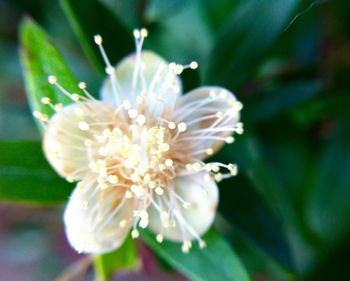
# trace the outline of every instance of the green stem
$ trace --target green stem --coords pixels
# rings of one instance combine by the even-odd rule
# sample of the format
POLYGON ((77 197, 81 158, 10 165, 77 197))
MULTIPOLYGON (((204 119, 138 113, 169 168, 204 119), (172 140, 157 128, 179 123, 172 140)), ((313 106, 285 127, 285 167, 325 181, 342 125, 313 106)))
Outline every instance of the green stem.
POLYGON ((93 261, 96 278, 96 281, 107 281, 110 279, 110 275, 109 277, 108 274, 104 266, 103 260, 102 256, 98 255, 94 255, 96 256, 93 256, 93 261))

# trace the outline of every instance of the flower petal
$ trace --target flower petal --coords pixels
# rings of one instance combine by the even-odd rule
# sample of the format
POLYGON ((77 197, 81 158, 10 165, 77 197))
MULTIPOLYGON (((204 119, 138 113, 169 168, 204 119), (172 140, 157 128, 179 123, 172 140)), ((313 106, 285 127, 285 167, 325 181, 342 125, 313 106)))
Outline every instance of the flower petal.
POLYGON ((204 179, 204 173, 199 173, 189 176, 177 177, 174 182, 174 189, 161 195, 167 198, 164 202, 167 202, 172 205, 164 206, 164 210, 170 210, 169 214, 171 218, 171 210, 172 210, 175 223, 175 227, 164 227, 164 214, 160 213, 158 209, 153 206, 149 208, 150 219, 149 226, 152 231, 156 233, 161 233, 165 238, 176 241, 180 241, 198 239, 209 229, 212 224, 215 217, 218 201, 218 189, 216 184, 214 181, 204 179))
POLYGON ((95 141, 94 133, 101 131, 108 125, 106 122, 111 123, 115 120, 114 109, 107 104, 96 101, 89 101, 71 104, 65 107, 51 118, 44 134, 43 147, 45 154, 49 162, 60 175, 65 177, 69 180, 79 180, 83 178, 87 171, 90 159, 93 156, 90 150, 89 142, 95 141), (95 123, 104 121, 103 126, 95 123))
POLYGON ((81 181, 73 192, 70 198, 64 214, 65 229, 68 240, 72 247, 79 252, 86 253, 93 253, 95 254, 109 252, 119 247, 125 239, 133 222, 132 212, 134 201, 125 197, 125 188, 119 187, 112 187, 105 189, 101 189, 97 187, 97 183, 92 175, 81 181))
POLYGON ((176 99, 181 93, 182 89, 180 79, 169 68, 169 63, 154 52, 146 51, 141 52, 141 60, 139 60, 136 54, 129 55, 116 66, 115 73, 116 80, 118 84, 113 91, 112 77, 108 77, 105 81, 101 90, 101 99, 113 105, 119 106, 122 105, 123 101, 127 100, 131 103, 131 107, 136 109, 139 105, 138 99, 142 94, 149 109, 159 115, 165 106, 174 106, 176 99))
POLYGON ((185 122, 187 126, 187 131, 179 137, 177 144, 181 149, 186 148, 188 155, 194 156, 200 160, 215 152, 223 145, 225 140, 228 142, 234 141, 230 136, 235 132, 241 133, 242 125, 239 121, 240 117, 240 110, 242 106, 231 92, 221 87, 200 87, 179 98, 177 102, 173 117, 178 122, 185 122))

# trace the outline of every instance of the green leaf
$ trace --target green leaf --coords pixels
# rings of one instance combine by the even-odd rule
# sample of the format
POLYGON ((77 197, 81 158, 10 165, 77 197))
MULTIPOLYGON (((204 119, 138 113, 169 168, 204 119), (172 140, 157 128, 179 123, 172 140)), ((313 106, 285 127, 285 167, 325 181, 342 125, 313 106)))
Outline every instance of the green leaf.
POLYGON ((321 246, 326 247, 331 245, 344 237, 344 234, 350 232, 350 192, 349 188, 350 182, 350 175, 349 171, 350 163, 350 144, 349 140, 350 134, 350 127, 347 120, 342 124, 337 124, 336 131, 334 135, 325 145, 323 150, 315 154, 314 166, 310 173, 310 181, 306 184, 308 189, 305 195, 306 204, 305 209, 304 218, 307 219, 307 224, 321 240, 321 246))
POLYGON ((303 126, 308 126, 312 125, 317 122, 330 118, 340 117, 349 118, 350 116, 349 106, 350 104, 350 98, 348 94, 350 90, 347 90, 342 92, 336 93, 333 92, 328 95, 313 100, 305 104, 299 106, 292 111, 291 114, 294 120, 299 124, 303 126))
POLYGON ((271 209, 266 206, 266 202, 261 197, 252 186, 247 178, 243 173, 239 173, 238 176, 224 181, 220 183, 220 198, 219 211, 226 221, 236 229, 240 231, 245 238, 254 248, 264 252, 267 257, 272 260, 285 270, 293 267, 292 259, 289 247, 284 231, 276 217, 272 215, 271 209), (249 203, 244 199, 249 198, 249 203))
POLYGON ((234 89, 246 82, 256 71, 265 56, 293 16, 293 12, 301 0, 269 1, 271 0, 250 0, 252 1, 241 0, 234 10, 229 23, 223 30, 218 39, 211 53, 209 60, 210 64, 206 76, 208 82, 223 84, 234 89))
POLYGON ((100 281, 108 280, 119 270, 132 270, 136 269, 140 266, 140 262, 138 256, 137 246, 135 240, 129 235, 126 240, 123 244, 121 248, 120 248, 115 251, 105 254, 101 255, 97 255, 94 257, 94 261, 96 273, 100 281))
POLYGON ((41 99, 48 96, 53 104, 61 103, 66 105, 72 102, 71 99, 66 96, 54 86, 48 83, 48 75, 55 75, 61 85, 69 91, 74 93, 82 94, 78 87, 78 84, 72 73, 66 64, 60 52, 55 47, 47 35, 35 22, 28 18, 26 18, 21 23, 20 32, 21 51, 20 52, 24 76, 26 85, 26 89, 32 110, 37 110, 44 114, 51 116, 54 112, 49 106, 41 103, 41 99))
POLYGON ((252 101, 246 103, 245 106, 244 116, 246 121, 251 122, 264 121, 274 116, 294 107, 299 104, 307 101, 314 97, 321 89, 321 83, 314 81, 305 81, 303 82, 295 82, 288 84, 275 87, 252 101))
POLYGON ((43 155, 40 143, 32 141, 10 142, 0 141, 0 200, 5 201, 50 205, 51 204, 60 204, 66 202, 73 188, 71 184, 60 178, 51 168, 48 164, 43 155))
POLYGON ((72 26, 75 31, 82 46, 93 65, 103 74, 105 74, 105 64, 99 51, 97 46, 94 42, 94 35, 99 34, 102 36, 104 40, 103 45, 112 64, 117 62, 135 49, 134 45, 134 41, 132 36, 132 32, 127 29, 110 10, 97 0, 76 1, 74 0, 61 0, 61 4, 72 26))
POLYGON ((175 268, 187 276, 190 280, 199 281, 217 281, 221 280, 230 281, 246 281, 250 280, 246 271, 241 262, 229 245, 216 231, 210 230, 203 238, 207 244, 207 248, 201 249, 196 245, 194 245, 189 254, 184 254, 181 250, 181 244, 165 241, 161 245, 154 239, 154 235, 146 231, 143 232, 143 237, 147 244, 162 258, 175 268))

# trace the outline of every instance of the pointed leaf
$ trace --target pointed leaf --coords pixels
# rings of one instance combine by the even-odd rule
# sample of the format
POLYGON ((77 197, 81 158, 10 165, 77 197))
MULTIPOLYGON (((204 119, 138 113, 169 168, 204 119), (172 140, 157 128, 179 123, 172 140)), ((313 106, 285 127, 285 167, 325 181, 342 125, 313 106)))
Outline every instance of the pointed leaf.
POLYGON ((143 236, 147 244, 162 258, 175 268, 187 276, 190 280, 199 281, 215 281, 219 280, 232 281, 246 281, 250 280, 244 267, 239 259, 226 241, 221 237, 219 233, 213 230, 211 230, 203 237, 207 244, 207 248, 201 249, 196 245, 194 245, 189 254, 184 254, 181 250, 181 244, 165 241, 161 245, 156 241, 151 233, 144 231, 143 236))
POLYGON ((40 143, 33 141, 10 142, 0 141, 0 200, 5 201, 47 205, 54 204, 60 204, 66 202, 72 190, 73 186, 62 179, 53 171, 45 159, 42 152, 40 143))
POLYGON ((112 252, 106 254, 100 255, 95 256, 94 261, 96 272, 101 280, 108 280, 119 270, 131 270, 136 269, 140 266, 140 262, 138 258, 137 246, 135 240, 132 239, 130 234, 124 243, 123 243, 122 247, 112 252))
POLYGON ((235 8, 229 23, 220 35, 211 53, 209 61, 210 63, 207 74, 207 81, 214 83, 221 83, 234 89, 246 82, 257 70, 259 64, 293 16, 293 12, 301 0, 269 1, 271 0, 254 0, 248 1, 242 0, 235 8))
POLYGON ((41 99, 48 96, 53 104, 61 103, 64 105, 68 104, 72 102, 70 98, 66 96, 54 86, 48 83, 48 75, 55 75, 59 81, 61 85, 71 92, 81 93, 77 85, 78 84, 72 73, 66 64, 63 57, 53 44, 47 35, 35 22, 28 18, 25 18, 22 22, 20 28, 21 51, 20 52, 27 93, 32 110, 36 110, 51 117, 54 112, 49 106, 41 103, 41 99))

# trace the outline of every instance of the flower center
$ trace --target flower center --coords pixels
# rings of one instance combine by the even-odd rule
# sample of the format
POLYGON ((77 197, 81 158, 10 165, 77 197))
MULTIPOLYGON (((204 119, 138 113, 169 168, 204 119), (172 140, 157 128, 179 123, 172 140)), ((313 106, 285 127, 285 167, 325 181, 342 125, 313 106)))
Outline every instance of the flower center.
POLYGON ((131 124, 127 130, 123 131, 117 127, 104 129, 102 132, 95 135, 96 140, 94 145, 90 145, 90 154, 95 155, 89 165, 90 169, 97 174, 98 178, 99 187, 104 189, 122 182, 130 187, 126 194, 127 198, 134 196, 141 197, 154 188, 157 194, 163 193, 163 188, 169 180, 173 178, 175 174, 174 162, 170 157, 170 143, 172 136, 170 129, 160 125, 148 127, 144 125, 131 124))

